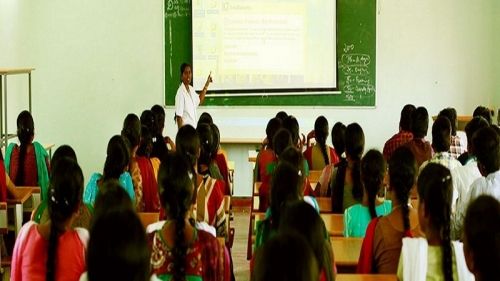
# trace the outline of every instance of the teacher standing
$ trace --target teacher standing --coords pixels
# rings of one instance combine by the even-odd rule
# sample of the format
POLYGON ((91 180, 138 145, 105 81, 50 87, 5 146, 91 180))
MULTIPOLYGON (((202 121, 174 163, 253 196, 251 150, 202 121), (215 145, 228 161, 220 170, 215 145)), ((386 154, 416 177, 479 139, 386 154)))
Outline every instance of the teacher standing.
POLYGON ((181 83, 177 91, 175 98, 175 118, 178 128, 182 127, 184 125, 188 124, 196 128, 197 122, 197 107, 204 102, 205 96, 209 85, 212 81, 211 75, 209 75, 202 91, 198 94, 191 85, 192 75, 192 68, 190 64, 184 63, 181 66, 181 83))

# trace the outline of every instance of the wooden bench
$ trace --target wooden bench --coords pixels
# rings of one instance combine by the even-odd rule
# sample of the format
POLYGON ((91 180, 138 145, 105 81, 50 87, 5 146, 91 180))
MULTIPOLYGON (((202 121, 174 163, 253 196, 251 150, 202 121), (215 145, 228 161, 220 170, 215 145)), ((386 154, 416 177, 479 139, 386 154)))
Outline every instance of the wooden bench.
POLYGON ((355 238, 335 237, 331 237, 330 240, 332 247, 334 255, 335 263, 337 267, 337 271, 340 273, 351 273, 356 272, 358 261, 363 240, 363 238, 355 238))
POLYGON ((28 202, 28 200, 32 200, 32 189, 30 188, 16 187, 14 194, 8 192, 7 204, 8 208, 8 214, 11 218, 11 223, 9 223, 9 229, 15 232, 16 238, 22 226, 23 218, 23 206, 26 202, 26 204, 33 204, 32 202, 28 202))

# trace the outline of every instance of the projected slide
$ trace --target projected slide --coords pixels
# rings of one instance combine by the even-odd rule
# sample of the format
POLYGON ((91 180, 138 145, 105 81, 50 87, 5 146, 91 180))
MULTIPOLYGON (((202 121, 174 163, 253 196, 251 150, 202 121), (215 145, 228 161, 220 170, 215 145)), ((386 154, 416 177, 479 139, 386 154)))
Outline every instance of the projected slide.
POLYGON ((210 90, 301 89, 331 89, 336 87, 336 20, 335 1, 305 0, 193 0, 193 81, 195 89, 202 89, 208 75, 211 71, 214 83, 210 86, 210 90))

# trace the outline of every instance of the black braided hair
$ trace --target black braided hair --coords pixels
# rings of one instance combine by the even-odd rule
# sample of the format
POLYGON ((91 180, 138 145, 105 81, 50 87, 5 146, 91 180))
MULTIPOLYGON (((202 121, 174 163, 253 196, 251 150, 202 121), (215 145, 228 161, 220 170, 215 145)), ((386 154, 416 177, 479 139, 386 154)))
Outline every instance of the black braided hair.
POLYGON ((422 171, 419 176, 417 184, 420 204, 424 203, 425 212, 430 218, 430 228, 438 232, 440 236, 443 254, 442 267, 445 281, 453 281, 452 260, 452 248, 450 235, 452 191, 452 181, 450 172, 445 166, 435 163, 429 163, 422 171))
POLYGON ((290 133, 287 129, 281 128, 275 134, 273 138, 273 149, 278 158, 280 154, 287 148, 293 145, 292 142, 291 134, 290 133))
POLYGON ((187 241, 185 241, 185 221, 187 213, 192 203, 193 184, 190 164, 185 160, 187 159, 178 153, 168 154, 160 166, 159 175, 159 184, 160 198, 165 209, 168 217, 175 221, 175 244, 172 250, 174 259, 173 278, 172 280, 177 281, 185 280, 186 276, 186 265, 187 241))
POLYGON ((33 118, 29 111, 24 110, 18 115, 17 120, 17 132, 18 138, 20 142, 19 155, 17 174, 15 180, 14 178, 14 183, 19 186, 24 185, 24 180, 25 174, 24 165, 28 146, 31 144, 34 134, 34 123, 33 118))
POLYGON ((81 169, 78 164, 69 158, 66 157, 59 160, 57 165, 53 166, 52 176, 49 187, 48 208, 50 219, 50 233, 48 247, 46 267, 47 267, 46 276, 46 280, 51 281, 55 280, 56 272, 58 239, 61 233, 65 231, 64 225, 78 209, 80 203, 82 199, 83 187, 83 174, 81 169))
POLYGON ((157 131, 153 133, 160 136, 162 136, 163 131, 165 122, 165 112, 162 106, 157 104, 156 103, 151 109, 155 117, 156 122, 157 126, 157 131))
POLYGON ((213 145, 214 141, 213 138, 213 134, 210 124, 203 123, 197 126, 196 131, 200 141, 200 155, 198 159, 198 165, 204 165, 209 166, 212 160, 213 152, 213 145))
POLYGON ((115 179, 105 182, 104 191, 99 193, 96 199, 95 208, 90 231, 90 238, 87 250, 87 259, 88 280, 122 280, 145 281, 149 279, 150 254, 147 243, 145 230, 141 222, 136 213, 131 200, 127 193, 115 179))
POLYGON ((343 123, 339 122, 336 122, 332 128, 331 135, 332 144, 339 158, 342 158, 342 155, 345 151, 345 135, 346 127, 343 123))
POLYGON ((394 192, 401 206, 404 229, 406 231, 410 230, 409 212, 408 199, 409 201, 410 192, 415 182, 417 170, 417 166, 415 158, 412 152, 406 147, 400 146, 393 153, 389 161, 389 175, 390 185, 394 192))
POLYGON ((139 145, 140 144, 141 132, 141 123, 137 115, 136 115, 132 113, 128 114, 124 120, 121 135, 127 139, 130 144, 131 149, 139 145))
POLYGON ((273 140, 274 136, 279 129, 281 129, 282 125, 282 123, 281 119, 275 117, 269 120, 267 125, 266 128, 266 135, 268 142, 267 147, 271 149, 274 149, 274 145, 273 140))
POLYGON ((109 140, 107 148, 107 154, 104 166, 103 173, 103 181, 110 179, 119 179, 120 175, 124 172, 129 164, 130 157, 128 144, 125 138, 120 135, 115 135, 109 140))
POLYGON ((383 156, 379 151, 375 150, 369 150, 362 159, 361 164, 361 176, 364 187, 364 189, 367 193, 368 197, 369 208, 371 219, 377 217, 375 206, 376 197, 379 191, 382 186, 386 171, 386 163, 383 156))
POLYGON ((301 181, 301 176, 298 169, 289 163, 287 162, 279 162, 275 170, 271 181, 270 202, 272 221, 271 228, 276 229, 279 227, 280 217, 283 207, 287 202, 292 202, 301 198, 301 191, 303 184, 301 181))
POLYGON ((327 149, 326 140, 327 139, 329 130, 328 123, 327 119, 323 116, 319 116, 316 120, 314 126, 315 138, 318 145, 319 145, 324 159, 325 165, 328 165, 330 162, 327 149))
POLYGON ((156 119, 154 113, 150 110, 144 110, 141 114, 140 118, 140 122, 142 126, 147 126, 150 130, 151 132, 155 132, 158 130, 157 127, 156 119))
POLYGON ((193 181, 195 185, 195 191, 193 192, 191 200, 192 204, 196 204, 197 198, 197 189, 199 185, 196 178, 197 170, 194 169, 197 164, 198 158, 200 151, 200 141, 197 132, 195 128, 188 124, 183 126, 178 130, 175 141, 177 145, 176 148, 176 152, 181 156, 185 158, 188 163, 190 163, 190 171, 193 176, 193 181))
POLYGON ((143 156, 148 158, 152 156, 153 146, 153 131, 148 127, 142 124, 141 129, 141 139, 140 144, 136 152, 138 156, 143 156))
POLYGON ((216 159, 216 157, 220 147, 220 132, 218 127, 215 123, 210 124, 210 125, 213 136, 213 141, 212 145, 211 152, 212 159, 216 159))
POLYGON ((280 221, 279 232, 284 233, 295 232, 301 235, 308 242, 316 257, 320 271, 325 270, 326 280, 330 281, 334 281, 334 274, 332 269, 333 260, 331 246, 325 238, 329 236, 326 230, 323 220, 316 210, 309 204, 304 201, 300 200, 285 205, 284 211, 280 221))
POLYGON ((354 198, 360 200, 363 195, 363 190, 361 182, 360 171, 360 161, 363 154, 364 149, 365 141, 364 133, 361 127, 358 123, 352 123, 347 126, 345 135, 346 149, 346 155, 350 157, 354 163, 351 171, 351 175, 353 180, 353 185, 352 194, 354 198))

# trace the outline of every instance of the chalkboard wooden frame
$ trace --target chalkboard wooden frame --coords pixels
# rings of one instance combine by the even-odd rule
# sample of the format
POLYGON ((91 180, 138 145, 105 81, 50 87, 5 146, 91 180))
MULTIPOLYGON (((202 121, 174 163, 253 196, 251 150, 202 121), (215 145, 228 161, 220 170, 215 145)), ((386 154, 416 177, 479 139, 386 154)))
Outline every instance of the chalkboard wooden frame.
MULTIPOLYGON (((376 60, 376 0, 337 0, 337 44, 338 88, 340 92, 310 93, 288 95, 284 93, 276 94, 260 93, 250 96, 231 96, 231 92, 225 95, 210 96, 210 90, 206 97, 204 105, 237 106, 253 105, 264 106, 277 106, 281 105, 294 106, 375 106, 376 60)), ((192 12, 192 0, 165 0, 164 10, 165 26, 165 104, 174 106, 175 100, 175 95, 180 84, 180 65, 184 62, 192 63, 192 23, 191 18, 192 12)))

